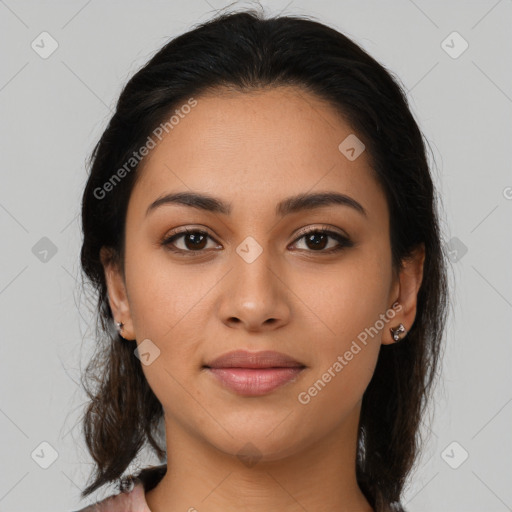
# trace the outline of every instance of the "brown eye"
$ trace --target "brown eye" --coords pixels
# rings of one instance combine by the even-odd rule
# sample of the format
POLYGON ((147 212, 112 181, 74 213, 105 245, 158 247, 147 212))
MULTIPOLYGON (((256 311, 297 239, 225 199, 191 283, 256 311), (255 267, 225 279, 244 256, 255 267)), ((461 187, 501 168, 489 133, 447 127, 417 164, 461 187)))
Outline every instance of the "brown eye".
POLYGON ((303 239, 306 246, 306 250, 310 252, 331 253, 339 251, 346 247, 350 247, 354 245, 348 238, 336 232, 330 230, 324 229, 313 228, 302 234, 302 236, 297 239, 296 243, 303 239), (336 243, 332 246, 325 250, 329 243, 329 239, 333 239, 336 243))
MULTIPOLYGON (((345 248, 353 246, 353 242, 349 239, 341 234, 331 230, 314 228, 306 231, 295 241, 295 245, 300 241, 304 239, 305 249, 299 248, 308 252, 316 252, 322 254, 329 254, 340 251, 345 248)), ((162 241, 162 245, 166 246, 171 251, 180 255, 193 256, 206 252, 205 249, 220 248, 220 246, 214 243, 208 248, 208 241, 214 239, 205 231, 187 229, 174 234, 162 241)))
POLYGON ((307 246, 312 249, 324 249, 328 244, 328 240, 330 237, 324 233, 320 233, 316 232, 317 233, 312 233, 304 236, 304 239, 307 246))
POLYGON ((198 230, 186 230, 184 231, 173 235, 165 239, 162 244, 166 246, 171 250, 177 252, 200 252, 205 249, 209 238, 211 238, 207 232, 198 230), (179 241, 181 246, 178 246, 177 241, 179 241))

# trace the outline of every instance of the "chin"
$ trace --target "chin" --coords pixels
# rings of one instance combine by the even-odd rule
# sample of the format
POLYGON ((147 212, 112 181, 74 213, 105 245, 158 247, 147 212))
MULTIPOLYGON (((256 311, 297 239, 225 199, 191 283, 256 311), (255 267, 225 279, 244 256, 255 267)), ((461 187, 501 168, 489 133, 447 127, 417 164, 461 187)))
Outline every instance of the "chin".
POLYGON ((209 443, 225 454, 237 457, 246 467, 251 467, 257 463, 277 461, 288 457, 296 453, 307 444, 307 432, 305 438, 301 437, 295 425, 288 425, 286 429, 281 423, 281 429, 275 421, 260 423, 259 428, 252 424, 232 426, 228 424, 223 425, 232 436, 223 430, 220 438, 208 439, 209 443))

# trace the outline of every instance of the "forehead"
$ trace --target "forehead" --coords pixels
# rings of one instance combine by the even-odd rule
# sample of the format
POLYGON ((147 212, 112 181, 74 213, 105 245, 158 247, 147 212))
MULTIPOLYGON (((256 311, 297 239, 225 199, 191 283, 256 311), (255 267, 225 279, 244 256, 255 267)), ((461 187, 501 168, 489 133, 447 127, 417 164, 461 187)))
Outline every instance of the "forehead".
POLYGON ((351 195, 382 216, 387 208, 383 193, 375 179, 369 163, 369 155, 364 151, 354 160, 349 160, 339 147, 347 138, 357 136, 352 128, 331 105, 303 90, 288 85, 275 88, 242 93, 223 89, 194 98, 197 104, 180 112, 180 106, 176 107, 173 127, 162 138, 142 162, 137 171, 140 175, 130 200, 133 208, 146 208, 150 202, 163 193, 182 191, 206 192, 222 198, 234 205, 234 213, 245 205, 264 210, 266 202, 272 207, 284 197, 319 190, 332 190, 351 195))

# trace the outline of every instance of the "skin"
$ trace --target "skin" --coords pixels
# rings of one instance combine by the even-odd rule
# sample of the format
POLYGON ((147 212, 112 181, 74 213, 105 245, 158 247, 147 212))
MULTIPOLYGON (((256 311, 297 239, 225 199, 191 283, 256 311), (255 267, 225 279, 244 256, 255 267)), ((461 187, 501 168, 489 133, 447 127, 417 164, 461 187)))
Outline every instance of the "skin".
MULTIPOLYGON (((145 376, 164 409, 168 463, 167 475, 145 497, 152 512, 245 510, 252 511, 340 511, 367 512, 372 510, 357 484, 355 474, 357 430, 363 394, 372 377, 381 345, 394 342, 389 329, 402 322, 409 330, 416 316, 417 296, 423 273, 424 252, 421 246, 398 274, 392 270, 388 208, 384 193, 372 175, 367 152, 350 162, 337 147, 353 130, 330 105, 295 87, 282 87, 247 93, 221 91, 198 97, 198 103, 150 153, 137 172, 142 173, 130 197, 127 214, 125 274, 108 261, 106 249, 101 250, 114 320, 124 322, 123 337, 141 342, 148 338, 161 352, 151 364, 142 366, 145 376), (242 397, 222 387, 202 366, 211 359, 234 349, 278 350, 307 365, 297 379, 262 397, 242 397), (349 348, 360 332, 371 326, 398 301, 400 310, 329 383, 306 404, 299 403, 298 394, 308 390, 349 348), (365 207, 367 217, 346 205, 329 205, 276 218, 275 204, 295 194, 330 190, 348 195, 365 207), (207 212, 184 205, 166 204, 146 216, 147 207, 162 194, 179 191, 208 193, 232 205, 231 215, 207 212), (160 243, 177 228, 200 229, 210 234, 197 256, 178 256, 160 243), (330 255, 325 252, 339 242, 329 237, 319 249, 298 233, 303 227, 321 228, 325 226, 348 237, 354 244, 330 255), (235 250, 250 235, 264 251, 250 264, 235 250), (241 451, 260 458, 251 466, 236 455, 241 451)), ((194 252, 194 244, 187 236, 174 240, 174 247, 194 252)))

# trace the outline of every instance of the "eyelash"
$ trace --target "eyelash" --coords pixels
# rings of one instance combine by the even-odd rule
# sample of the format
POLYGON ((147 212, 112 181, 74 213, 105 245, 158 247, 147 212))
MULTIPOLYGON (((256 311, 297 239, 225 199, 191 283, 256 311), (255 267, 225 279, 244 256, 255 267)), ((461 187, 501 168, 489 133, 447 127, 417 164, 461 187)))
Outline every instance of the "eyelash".
MULTIPOLYGON (((327 235, 337 241, 339 245, 336 247, 326 250, 315 251, 306 249, 306 252, 324 254, 331 254, 339 252, 348 247, 352 247, 354 244, 350 239, 338 233, 323 227, 325 228, 310 228, 302 232, 299 237, 295 239, 294 244, 311 234, 322 234, 327 235)), ((213 240, 207 232, 199 229, 195 230, 186 229, 167 237, 160 243, 169 250, 175 253, 188 257, 195 257, 200 255, 206 251, 204 249, 195 251, 174 248, 172 244, 178 239, 188 234, 202 234, 207 236, 213 240)))

